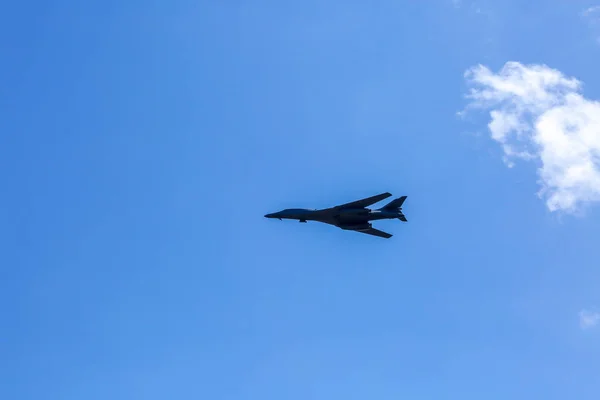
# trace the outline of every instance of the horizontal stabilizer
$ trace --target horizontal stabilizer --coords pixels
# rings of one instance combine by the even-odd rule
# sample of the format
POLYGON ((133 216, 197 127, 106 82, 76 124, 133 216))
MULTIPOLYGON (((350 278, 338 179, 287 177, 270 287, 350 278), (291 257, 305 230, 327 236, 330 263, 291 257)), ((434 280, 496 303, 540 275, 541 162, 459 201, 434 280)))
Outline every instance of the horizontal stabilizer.
POLYGON ((389 203, 380 209, 385 210, 395 210, 401 208, 407 197, 408 196, 402 196, 398 198, 393 200, 389 203))
POLYGON ((404 222, 407 222, 407 220, 405 216, 403 215, 405 214, 399 214, 401 215, 397 218, 404 222))

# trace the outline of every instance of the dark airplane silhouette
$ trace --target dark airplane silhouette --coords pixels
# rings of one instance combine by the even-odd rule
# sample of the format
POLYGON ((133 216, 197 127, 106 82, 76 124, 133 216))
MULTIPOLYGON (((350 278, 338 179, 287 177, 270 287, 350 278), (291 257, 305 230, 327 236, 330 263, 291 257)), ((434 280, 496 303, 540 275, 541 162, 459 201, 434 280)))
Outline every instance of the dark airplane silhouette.
POLYGON ((295 219, 305 223, 310 220, 330 224, 345 230, 351 230, 384 238, 391 238, 392 234, 375 229, 369 221, 385 219, 398 219, 404 222, 407 221, 402 211, 402 205, 408 196, 403 196, 392 201, 381 208, 372 210, 367 207, 382 200, 391 196, 391 194, 387 192, 381 194, 330 208, 310 210, 311 209, 287 209, 277 212, 265 215, 266 218, 291 219, 295 219))

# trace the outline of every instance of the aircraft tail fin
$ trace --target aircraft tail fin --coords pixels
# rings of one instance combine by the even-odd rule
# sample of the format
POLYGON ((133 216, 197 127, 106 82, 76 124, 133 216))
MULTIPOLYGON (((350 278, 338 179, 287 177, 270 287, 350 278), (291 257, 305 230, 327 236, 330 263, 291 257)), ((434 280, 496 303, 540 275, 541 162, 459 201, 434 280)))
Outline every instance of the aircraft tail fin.
POLYGON ((395 199, 380 209, 383 210, 397 210, 401 209, 401 208, 407 197, 408 196, 402 196, 400 197, 395 199))

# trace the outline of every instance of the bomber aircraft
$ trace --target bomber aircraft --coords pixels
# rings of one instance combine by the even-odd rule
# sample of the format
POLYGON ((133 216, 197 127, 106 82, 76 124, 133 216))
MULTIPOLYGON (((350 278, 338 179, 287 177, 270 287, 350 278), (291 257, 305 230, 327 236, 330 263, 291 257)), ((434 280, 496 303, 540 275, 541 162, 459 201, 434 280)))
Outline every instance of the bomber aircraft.
POLYGON ((299 222, 305 223, 310 220, 330 224, 345 230, 351 230, 384 238, 389 238, 394 235, 373 228, 369 221, 385 219, 398 219, 404 222, 408 222, 402 211, 402 206, 407 197, 406 195, 395 199, 386 205, 378 209, 369 209, 367 207, 391 196, 391 194, 387 192, 378 195, 325 209, 287 209, 277 212, 264 215, 266 218, 289 219, 299 220, 299 222))

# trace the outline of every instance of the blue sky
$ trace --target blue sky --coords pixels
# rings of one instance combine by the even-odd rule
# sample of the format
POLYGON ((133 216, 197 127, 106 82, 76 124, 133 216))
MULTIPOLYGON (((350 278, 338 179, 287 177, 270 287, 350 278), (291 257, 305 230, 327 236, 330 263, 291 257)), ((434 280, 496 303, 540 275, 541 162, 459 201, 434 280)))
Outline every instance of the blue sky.
POLYGON ((600 388, 600 287, 598 280, 600 109, 600 4, 588 1, 345 1, 136 1, 72 2, 15 2, 2 5, 0 30, 1 62, 0 177, 4 188, 0 203, 0 235, 3 245, 0 273, 0 398, 13 399, 430 399, 597 399, 600 388), (381 221, 376 226, 395 235, 385 240, 316 224, 264 219, 263 214, 290 207, 326 207, 383 192, 409 196, 403 208, 409 222, 381 221))

